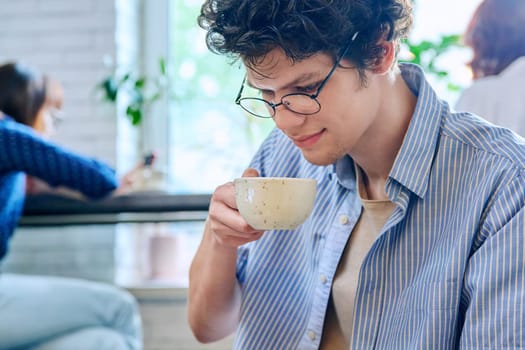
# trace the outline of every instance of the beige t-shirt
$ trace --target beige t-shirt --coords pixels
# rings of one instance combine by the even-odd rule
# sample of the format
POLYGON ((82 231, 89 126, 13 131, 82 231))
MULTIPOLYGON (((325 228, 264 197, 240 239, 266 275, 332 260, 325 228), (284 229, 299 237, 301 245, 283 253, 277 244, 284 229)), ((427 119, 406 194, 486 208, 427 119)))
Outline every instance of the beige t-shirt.
POLYGON ((352 334, 354 303, 361 264, 376 238, 396 205, 388 200, 368 200, 364 188, 360 171, 356 169, 358 189, 363 207, 359 219, 354 228, 338 266, 334 279, 326 315, 320 349, 329 350, 348 349, 352 334))

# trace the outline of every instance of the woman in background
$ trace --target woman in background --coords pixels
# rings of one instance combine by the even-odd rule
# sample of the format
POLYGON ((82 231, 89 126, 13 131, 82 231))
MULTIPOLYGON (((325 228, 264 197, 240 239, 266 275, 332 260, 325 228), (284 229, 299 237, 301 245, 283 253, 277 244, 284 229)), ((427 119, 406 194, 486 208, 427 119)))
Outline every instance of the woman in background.
POLYGON ((473 58, 470 64, 473 75, 473 84, 463 92, 456 105, 457 110, 473 112, 485 118, 491 122, 511 129, 522 136, 525 136, 525 0, 485 0, 477 8, 469 24, 464 37, 465 44, 473 50, 473 58))
MULTIPOLYGON (((38 178, 53 186, 64 186, 79 192, 90 198, 100 198, 111 194, 119 185, 114 170, 102 163, 69 151, 44 139, 41 134, 49 132, 52 127, 55 108, 60 106, 61 95, 59 86, 48 78, 19 64, 10 63, 0 66, 0 261, 6 256, 10 239, 15 229, 22 212, 26 190, 26 175, 38 178)), ((142 349, 141 322, 136 302, 130 294, 115 287, 93 282, 63 278, 6 274, 0 274, 0 349, 50 349, 54 350, 91 349, 101 350, 110 349, 142 349)))

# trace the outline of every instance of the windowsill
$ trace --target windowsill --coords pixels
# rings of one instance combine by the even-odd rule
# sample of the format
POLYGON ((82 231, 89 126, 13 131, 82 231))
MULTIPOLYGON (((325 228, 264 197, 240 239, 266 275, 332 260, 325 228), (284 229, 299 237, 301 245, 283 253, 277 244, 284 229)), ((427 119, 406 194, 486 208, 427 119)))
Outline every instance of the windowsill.
POLYGON ((160 192, 146 192, 110 197, 100 200, 86 200, 50 194, 32 195, 27 197, 23 216, 20 221, 20 226, 42 226, 65 225, 94 224, 110 224, 136 222, 168 222, 201 220, 205 219, 211 195, 177 195, 160 192))
POLYGON ((187 298, 187 286, 182 287, 173 285, 166 285, 162 286, 151 284, 146 285, 136 286, 122 286, 129 291, 138 299, 142 301, 144 300, 149 301, 160 301, 168 299, 174 301, 186 302, 187 298))

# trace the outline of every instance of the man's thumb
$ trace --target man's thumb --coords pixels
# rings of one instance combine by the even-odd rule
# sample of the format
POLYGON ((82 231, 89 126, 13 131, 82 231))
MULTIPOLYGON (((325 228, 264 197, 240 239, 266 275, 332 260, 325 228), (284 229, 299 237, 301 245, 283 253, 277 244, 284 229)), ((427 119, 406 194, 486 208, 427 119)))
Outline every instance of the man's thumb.
POLYGON ((248 168, 243 172, 242 177, 258 177, 259 175, 258 171, 256 169, 252 168, 248 168))

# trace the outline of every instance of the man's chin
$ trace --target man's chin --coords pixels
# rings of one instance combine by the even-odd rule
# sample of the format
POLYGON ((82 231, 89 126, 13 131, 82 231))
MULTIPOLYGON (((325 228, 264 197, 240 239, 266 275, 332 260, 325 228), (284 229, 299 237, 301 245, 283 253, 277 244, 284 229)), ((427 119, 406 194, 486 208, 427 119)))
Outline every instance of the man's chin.
POLYGON ((313 154, 309 152, 305 151, 302 151, 303 157, 310 163, 314 165, 321 166, 325 166, 330 165, 334 163, 338 160, 338 157, 334 155, 320 154, 313 154))

